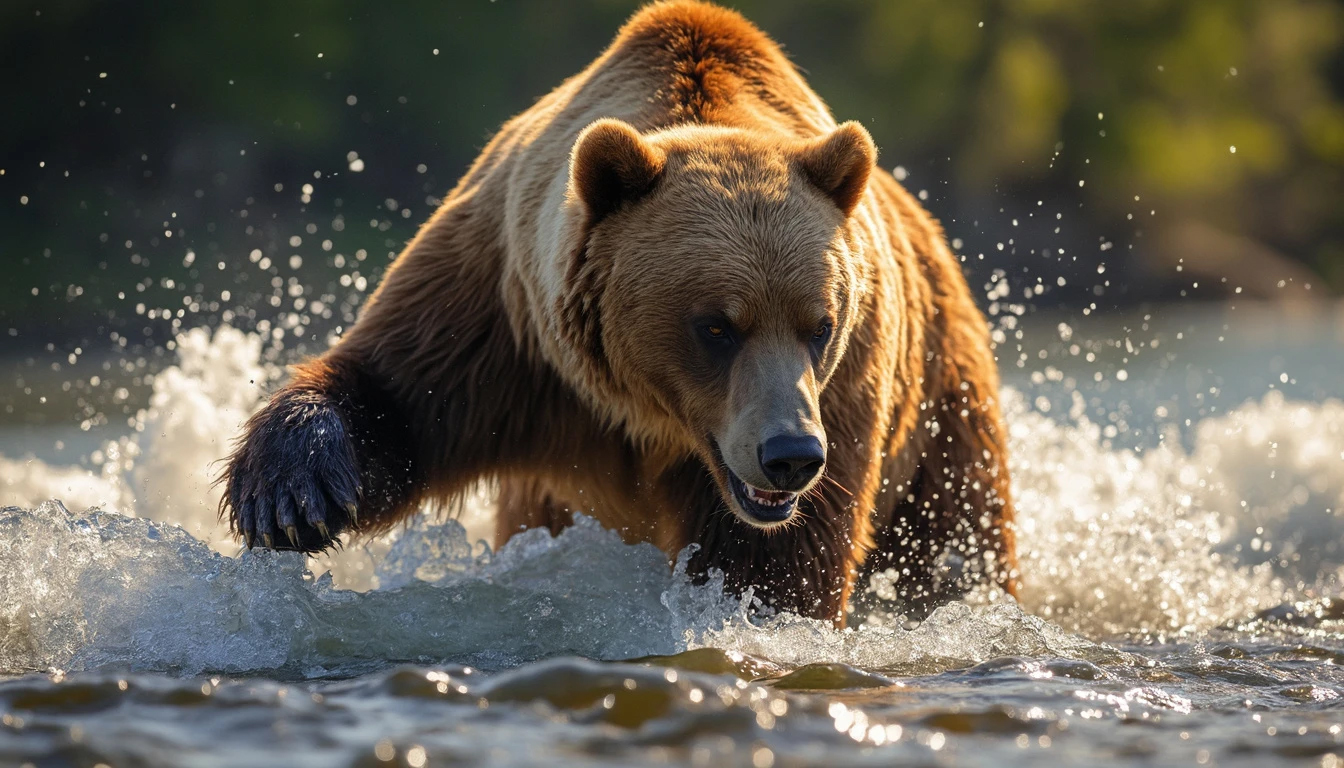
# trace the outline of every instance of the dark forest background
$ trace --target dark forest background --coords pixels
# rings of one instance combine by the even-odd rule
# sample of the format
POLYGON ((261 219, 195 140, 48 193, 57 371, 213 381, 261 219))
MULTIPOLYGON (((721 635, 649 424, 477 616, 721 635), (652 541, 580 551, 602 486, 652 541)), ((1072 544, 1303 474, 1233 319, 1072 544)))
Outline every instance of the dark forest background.
MULTIPOLYGON (((0 266, 0 344, 13 352, 99 347, 129 335, 140 342, 171 335, 177 326, 226 320, 243 326, 282 311, 327 305, 313 325, 341 323, 499 125, 595 57, 638 3, 631 0, 200 0, 8 0, 0 5, 0 266)), ((779 41, 840 119, 860 119, 879 142, 882 161, 942 219, 978 290, 1000 269, 1018 300, 1091 313, 1174 299, 1258 298, 1306 301, 1344 292, 1344 5, 1326 0, 740 0, 732 3, 779 41)))

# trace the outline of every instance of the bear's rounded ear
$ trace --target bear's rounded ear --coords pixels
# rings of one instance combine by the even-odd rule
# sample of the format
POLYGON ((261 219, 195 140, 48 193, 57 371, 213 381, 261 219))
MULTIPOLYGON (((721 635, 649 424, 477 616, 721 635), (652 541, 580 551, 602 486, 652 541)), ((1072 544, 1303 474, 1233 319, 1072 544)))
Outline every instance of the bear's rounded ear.
POLYGON ((570 160, 569 193, 586 208, 590 225, 616 210, 622 203, 634 201, 650 191, 661 174, 666 160, 664 153, 644 139, 632 126, 621 120, 607 118, 596 121, 583 130, 576 140, 570 160))
POLYGON ((809 142, 798 152, 797 161, 806 176, 837 205, 846 216, 852 213, 866 189, 869 176, 876 163, 877 151, 870 134, 858 122, 850 121, 842 124, 829 134, 809 142))

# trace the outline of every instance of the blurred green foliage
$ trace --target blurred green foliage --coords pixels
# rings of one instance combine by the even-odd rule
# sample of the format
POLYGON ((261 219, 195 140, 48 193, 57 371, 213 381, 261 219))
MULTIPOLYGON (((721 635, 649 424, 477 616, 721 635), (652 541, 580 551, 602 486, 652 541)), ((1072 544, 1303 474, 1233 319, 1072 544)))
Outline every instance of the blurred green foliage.
MULTIPOLYGON (((63 343, 140 329, 136 293, 169 305, 194 292, 254 318, 256 306, 292 277, 337 294, 355 263, 371 278, 410 235, 498 125, 594 58, 637 4, 626 0, 284 0, 205 1, 15 0, 0 5, 0 74, 8 113, 0 123, 0 247, 0 334, 63 343), (248 255, 256 249, 274 263, 262 271, 248 255)), ((1340 291, 1344 277, 1344 5, 1326 0, 826 0, 743 0, 733 4, 780 41, 841 119, 862 119, 878 140, 885 168, 898 167, 961 244, 974 278, 997 267, 1050 288, 1039 300, 1099 308, 1176 294, 1219 296, 1229 286, 1291 278, 1340 291), (1248 245, 1262 258, 1229 267, 1217 254, 1248 245), (1191 287, 1190 274, 1215 276, 1235 268, 1228 286, 1191 287)))

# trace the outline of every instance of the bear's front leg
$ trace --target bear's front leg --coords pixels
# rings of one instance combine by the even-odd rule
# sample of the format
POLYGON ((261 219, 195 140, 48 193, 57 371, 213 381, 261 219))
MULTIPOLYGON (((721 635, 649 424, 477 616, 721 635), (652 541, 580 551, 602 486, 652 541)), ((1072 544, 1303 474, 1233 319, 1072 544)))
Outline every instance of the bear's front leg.
POLYGON ((225 490, 220 512, 247 544, 312 552, 330 547, 343 532, 384 528, 394 522, 415 500, 410 456, 406 455, 411 438, 393 403, 358 365, 332 354, 297 367, 291 382, 249 421, 221 479, 225 490))

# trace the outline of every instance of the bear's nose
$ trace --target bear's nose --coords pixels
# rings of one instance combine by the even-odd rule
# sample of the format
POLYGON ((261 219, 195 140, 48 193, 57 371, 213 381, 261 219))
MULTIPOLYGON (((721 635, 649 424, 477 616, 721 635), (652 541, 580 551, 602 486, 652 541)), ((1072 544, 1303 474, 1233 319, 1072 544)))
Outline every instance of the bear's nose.
POLYGON ((758 448, 760 465, 765 475, 778 490, 796 491, 804 487, 820 473, 825 463, 826 453, 823 443, 815 436, 776 435, 765 440, 758 448))

